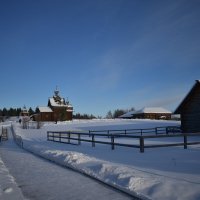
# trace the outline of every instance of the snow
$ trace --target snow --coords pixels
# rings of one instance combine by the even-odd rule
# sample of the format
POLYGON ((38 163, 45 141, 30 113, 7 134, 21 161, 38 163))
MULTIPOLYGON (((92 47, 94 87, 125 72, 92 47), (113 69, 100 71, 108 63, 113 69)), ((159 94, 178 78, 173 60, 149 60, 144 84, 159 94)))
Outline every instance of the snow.
POLYGON ((134 113, 135 115, 136 111, 131 111, 129 112, 128 112, 120 116, 119 118, 131 118, 133 115, 134 113))
POLYGON ((142 109, 135 112, 135 114, 138 113, 136 114, 141 113, 167 113, 171 114, 171 111, 168 111, 167 109, 160 107, 146 107, 142 108, 142 109))
MULTIPOLYGON (((40 129, 21 129, 18 123, 13 123, 15 132, 23 138, 24 148, 33 153, 60 164, 72 168, 123 190, 131 194, 137 195, 145 199, 164 200, 186 200, 190 199, 195 200, 200 199, 200 162, 199 157, 200 149, 200 145, 189 146, 187 150, 182 147, 173 147, 163 148, 145 149, 145 153, 140 153, 138 149, 123 147, 116 147, 115 150, 111 150, 111 146, 107 145, 96 144, 95 148, 92 148, 90 143, 81 143, 81 145, 75 145, 56 143, 47 140, 47 131, 53 130, 57 131, 68 130, 79 130, 83 131, 90 130, 101 130, 143 128, 151 128, 161 126, 180 125, 180 122, 175 121, 149 120, 126 120, 119 119, 115 120, 79 120, 55 124, 46 124, 40 129)), ((161 142, 157 139, 152 139, 147 141, 151 143, 161 142)), ((171 141, 172 137, 168 140, 163 142, 171 141)))
POLYGON ((0 159, 0 199, 7 200, 13 199, 18 200, 24 199, 21 191, 18 187, 14 179, 10 174, 8 170, 4 164, 1 158, 0 159))
POLYGON ((160 113, 158 114, 162 113, 166 113, 171 114, 172 112, 164 108, 160 107, 145 107, 141 109, 136 111, 131 111, 124 114, 119 117, 122 118, 129 118, 133 116, 134 114, 149 113, 160 113))
MULTIPOLYGON (((95 199, 97 200, 106 199, 104 200, 114 199, 119 200, 130 199, 130 196, 125 195, 121 193, 115 191, 79 173, 73 171, 69 169, 59 166, 54 163, 41 158, 34 155, 17 146, 13 141, 14 140, 10 140, 2 145, 0 154, 5 163, 8 168, 10 173, 15 177, 16 181, 21 189, 25 198, 29 199, 46 200, 52 199, 61 200, 65 199, 76 200, 80 200, 84 199, 91 200, 95 199)), ((11 190, 13 188, 9 188, 5 191, 11 190)), ((10 200, 16 199, 11 197, 10 200)))
POLYGON ((61 101, 63 103, 58 103, 53 99, 55 98, 49 98, 51 106, 58 107, 68 107, 68 105, 65 105, 64 101, 62 98, 61 101))
POLYGON ((42 106, 38 107, 40 112, 53 112, 51 108, 46 106, 42 106))

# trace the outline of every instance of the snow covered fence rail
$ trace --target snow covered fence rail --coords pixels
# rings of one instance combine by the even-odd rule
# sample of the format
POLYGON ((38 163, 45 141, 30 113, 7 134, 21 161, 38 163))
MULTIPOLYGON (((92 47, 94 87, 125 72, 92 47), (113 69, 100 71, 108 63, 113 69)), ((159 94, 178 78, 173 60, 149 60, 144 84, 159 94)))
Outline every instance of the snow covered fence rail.
POLYGON ((15 143, 22 148, 23 148, 23 142, 22 137, 16 134, 13 128, 13 126, 11 123, 11 130, 15 143))
POLYGON ((47 140, 61 143, 66 143, 70 144, 79 145, 82 143, 80 142, 88 142, 92 144, 92 148, 93 146, 94 148, 96 143, 103 144, 107 144, 112 146, 112 148, 113 150, 115 145, 122 146, 132 147, 139 148, 139 145, 129 144, 121 143, 117 143, 115 142, 115 138, 123 137, 128 138, 134 138, 139 139, 140 136, 135 136, 110 134, 108 138, 108 134, 99 134, 83 132, 65 131, 47 131, 47 140), (70 141, 77 141, 77 143, 73 143, 70 141))
POLYGON ((144 152, 144 148, 150 148, 165 147, 180 146, 184 146, 184 150, 185 148, 186 150, 188 145, 193 145, 200 144, 200 133, 180 133, 182 134, 166 135, 159 135, 155 136, 155 135, 144 136, 140 136, 140 152, 144 152), (145 145, 144 142, 145 139, 150 139, 155 138, 159 139, 164 138, 173 138, 175 137, 179 138, 183 138, 183 139, 182 143, 181 141, 179 142, 173 141, 166 143, 149 144, 145 145), (189 137, 191 140, 191 136, 192 137, 196 139, 192 141, 188 141, 189 137))
POLYGON ((200 144, 200 133, 190 134, 180 134, 156 135, 135 136, 131 135, 110 134, 108 138, 108 134, 93 133, 79 132, 65 131, 61 132, 53 131, 48 131, 47 134, 47 140, 62 143, 66 143, 70 144, 79 145, 83 142, 88 142, 92 144, 92 147, 95 147, 96 144, 102 144, 111 145, 111 149, 114 150, 116 145, 117 146, 130 147, 135 148, 139 148, 141 153, 143 153, 145 148, 169 147, 176 146, 184 146, 184 149, 186 149, 187 145, 191 145, 200 144), (171 138, 179 138, 179 142, 175 139, 171 140, 168 140, 171 138), (148 141, 149 139, 158 139, 150 142, 148 141), (195 138, 195 140, 190 141, 187 139, 195 138), (75 144, 74 141, 78 141, 75 144))

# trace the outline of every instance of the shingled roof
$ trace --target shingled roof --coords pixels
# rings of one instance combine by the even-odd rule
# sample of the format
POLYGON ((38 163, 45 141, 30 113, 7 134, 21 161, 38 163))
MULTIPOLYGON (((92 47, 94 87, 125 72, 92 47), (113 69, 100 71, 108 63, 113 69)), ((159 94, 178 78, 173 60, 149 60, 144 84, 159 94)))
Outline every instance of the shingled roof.
POLYGON ((196 82, 189 92, 177 108, 174 113, 175 114, 181 114, 181 111, 183 108, 193 95, 195 91, 199 86, 200 88, 200 80, 196 80, 196 82))

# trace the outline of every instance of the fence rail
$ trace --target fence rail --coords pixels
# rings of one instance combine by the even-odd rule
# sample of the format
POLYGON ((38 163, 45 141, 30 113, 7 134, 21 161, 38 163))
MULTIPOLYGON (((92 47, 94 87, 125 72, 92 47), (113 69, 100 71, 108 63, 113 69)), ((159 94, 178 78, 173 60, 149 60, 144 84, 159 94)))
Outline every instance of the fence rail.
MULTIPOLYGON (((199 139, 198 137, 199 141, 188 141, 188 138, 198 136, 200 136, 200 133, 190 134, 183 133, 179 133, 179 130, 177 126, 178 133, 174 131, 176 127, 173 127, 173 131, 171 132, 168 131, 163 134, 158 134, 158 132, 153 131, 154 135, 148 133, 152 133, 152 129, 137 129, 138 130, 140 130, 140 133, 139 135, 134 135, 139 132, 133 132, 133 130, 135 131, 136 129, 131 129, 132 132, 127 132, 128 130, 124 131, 118 130, 109 130, 109 134, 107 130, 101 131, 78 132, 70 131, 48 131, 47 134, 47 140, 62 143, 66 143, 76 145, 81 145, 81 142, 88 142, 92 144, 92 147, 95 147, 96 144, 103 144, 110 145, 112 150, 115 149, 115 146, 119 146, 136 148, 140 149, 140 152, 144 152, 144 149, 147 148, 167 147, 176 146, 183 146, 185 150, 189 144, 190 145, 200 144, 200 137, 199 139), (182 138, 182 142, 174 142, 150 144, 146 144, 145 141, 149 139, 156 138, 154 139, 170 138, 174 138, 174 137, 178 138, 182 138), (129 138, 132 143, 123 143, 121 139, 125 139, 129 138), (145 136, 143 131, 141 135, 141 131, 142 130, 146 130, 145 134, 145 136), (118 131, 120 132, 116 133, 118 131), (104 132, 106 133, 101 133, 104 132)), ((172 130, 172 127, 165 127, 165 130, 172 130)), ((159 127, 157 127, 157 131, 159 127)))
POLYGON ((11 130, 15 143, 22 148, 23 148, 23 142, 22 137, 16 134, 13 128, 13 125, 11 125, 11 130))
POLYGON ((8 135, 7 128, 6 128, 2 126, 1 131, 0 138, 0 142, 3 141, 8 140, 8 135))
POLYGON ((157 135, 162 134, 168 134, 181 132, 181 127, 179 126, 168 126, 166 127, 157 127, 153 128, 137 129, 133 129, 117 130, 91 130, 87 131, 91 134, 94 133, 104 133, 108 135, 113 134, 122 134, 126 135, 131 134, 137 134, 141 135, 141 136, 146 134, 149 133, 157 135))

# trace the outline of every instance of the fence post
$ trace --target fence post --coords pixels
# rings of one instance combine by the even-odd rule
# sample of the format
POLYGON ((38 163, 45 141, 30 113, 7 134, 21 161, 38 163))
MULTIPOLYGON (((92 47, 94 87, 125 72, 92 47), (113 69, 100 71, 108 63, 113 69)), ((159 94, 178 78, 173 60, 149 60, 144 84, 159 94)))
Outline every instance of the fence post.
POLYGON ((70 143, 70 130, 68 133, 68 143, 70 143))
POLYGON ((111 135, 111 147, 113 151, 114 149, 114 137, 115 136, 111 135))
POLYGON ((108 137, 109 139, 109 130, 107 130, 108 137))
POLYGON ((92 147, 96 147, 95 146, 94 133, 93 135, 92 133, 92 147))
POLYGON ((156 126, 155 130, 156 136, 158 134, 158 130, 156 126))
POLYGON ((54 142, 54 131, 52 136, 53 140, 54 142))
POLYGON ((142 135, 142 128, 141 130, 141 137, 142 135))
POLYGON ((49 141, 49 131, 47 131, 47 141, 49 141))
POLYGON ((59 142, 61 142, 61 131, 59 134, 59 142))
POLYGON ((6 129, 6 138, 8 141, 8 129, 6 129))
POLYGON ((125 136, 126 134, 126 129, 125 131, 125 136))
POLYGON ((184 134, 184 149, 187 149, 187 136, 188 135, 184 134))
POLYGON ((166 133, 168 136, 168 127, 166 127, 166 133))
POLYGON ((140 152, 143 153, 144 151, 144 139, 141 135, 140 140, 140 152))
POLYGON ((78 145, 81 145, 81 136, 82 135, 78 134, 78 145))

